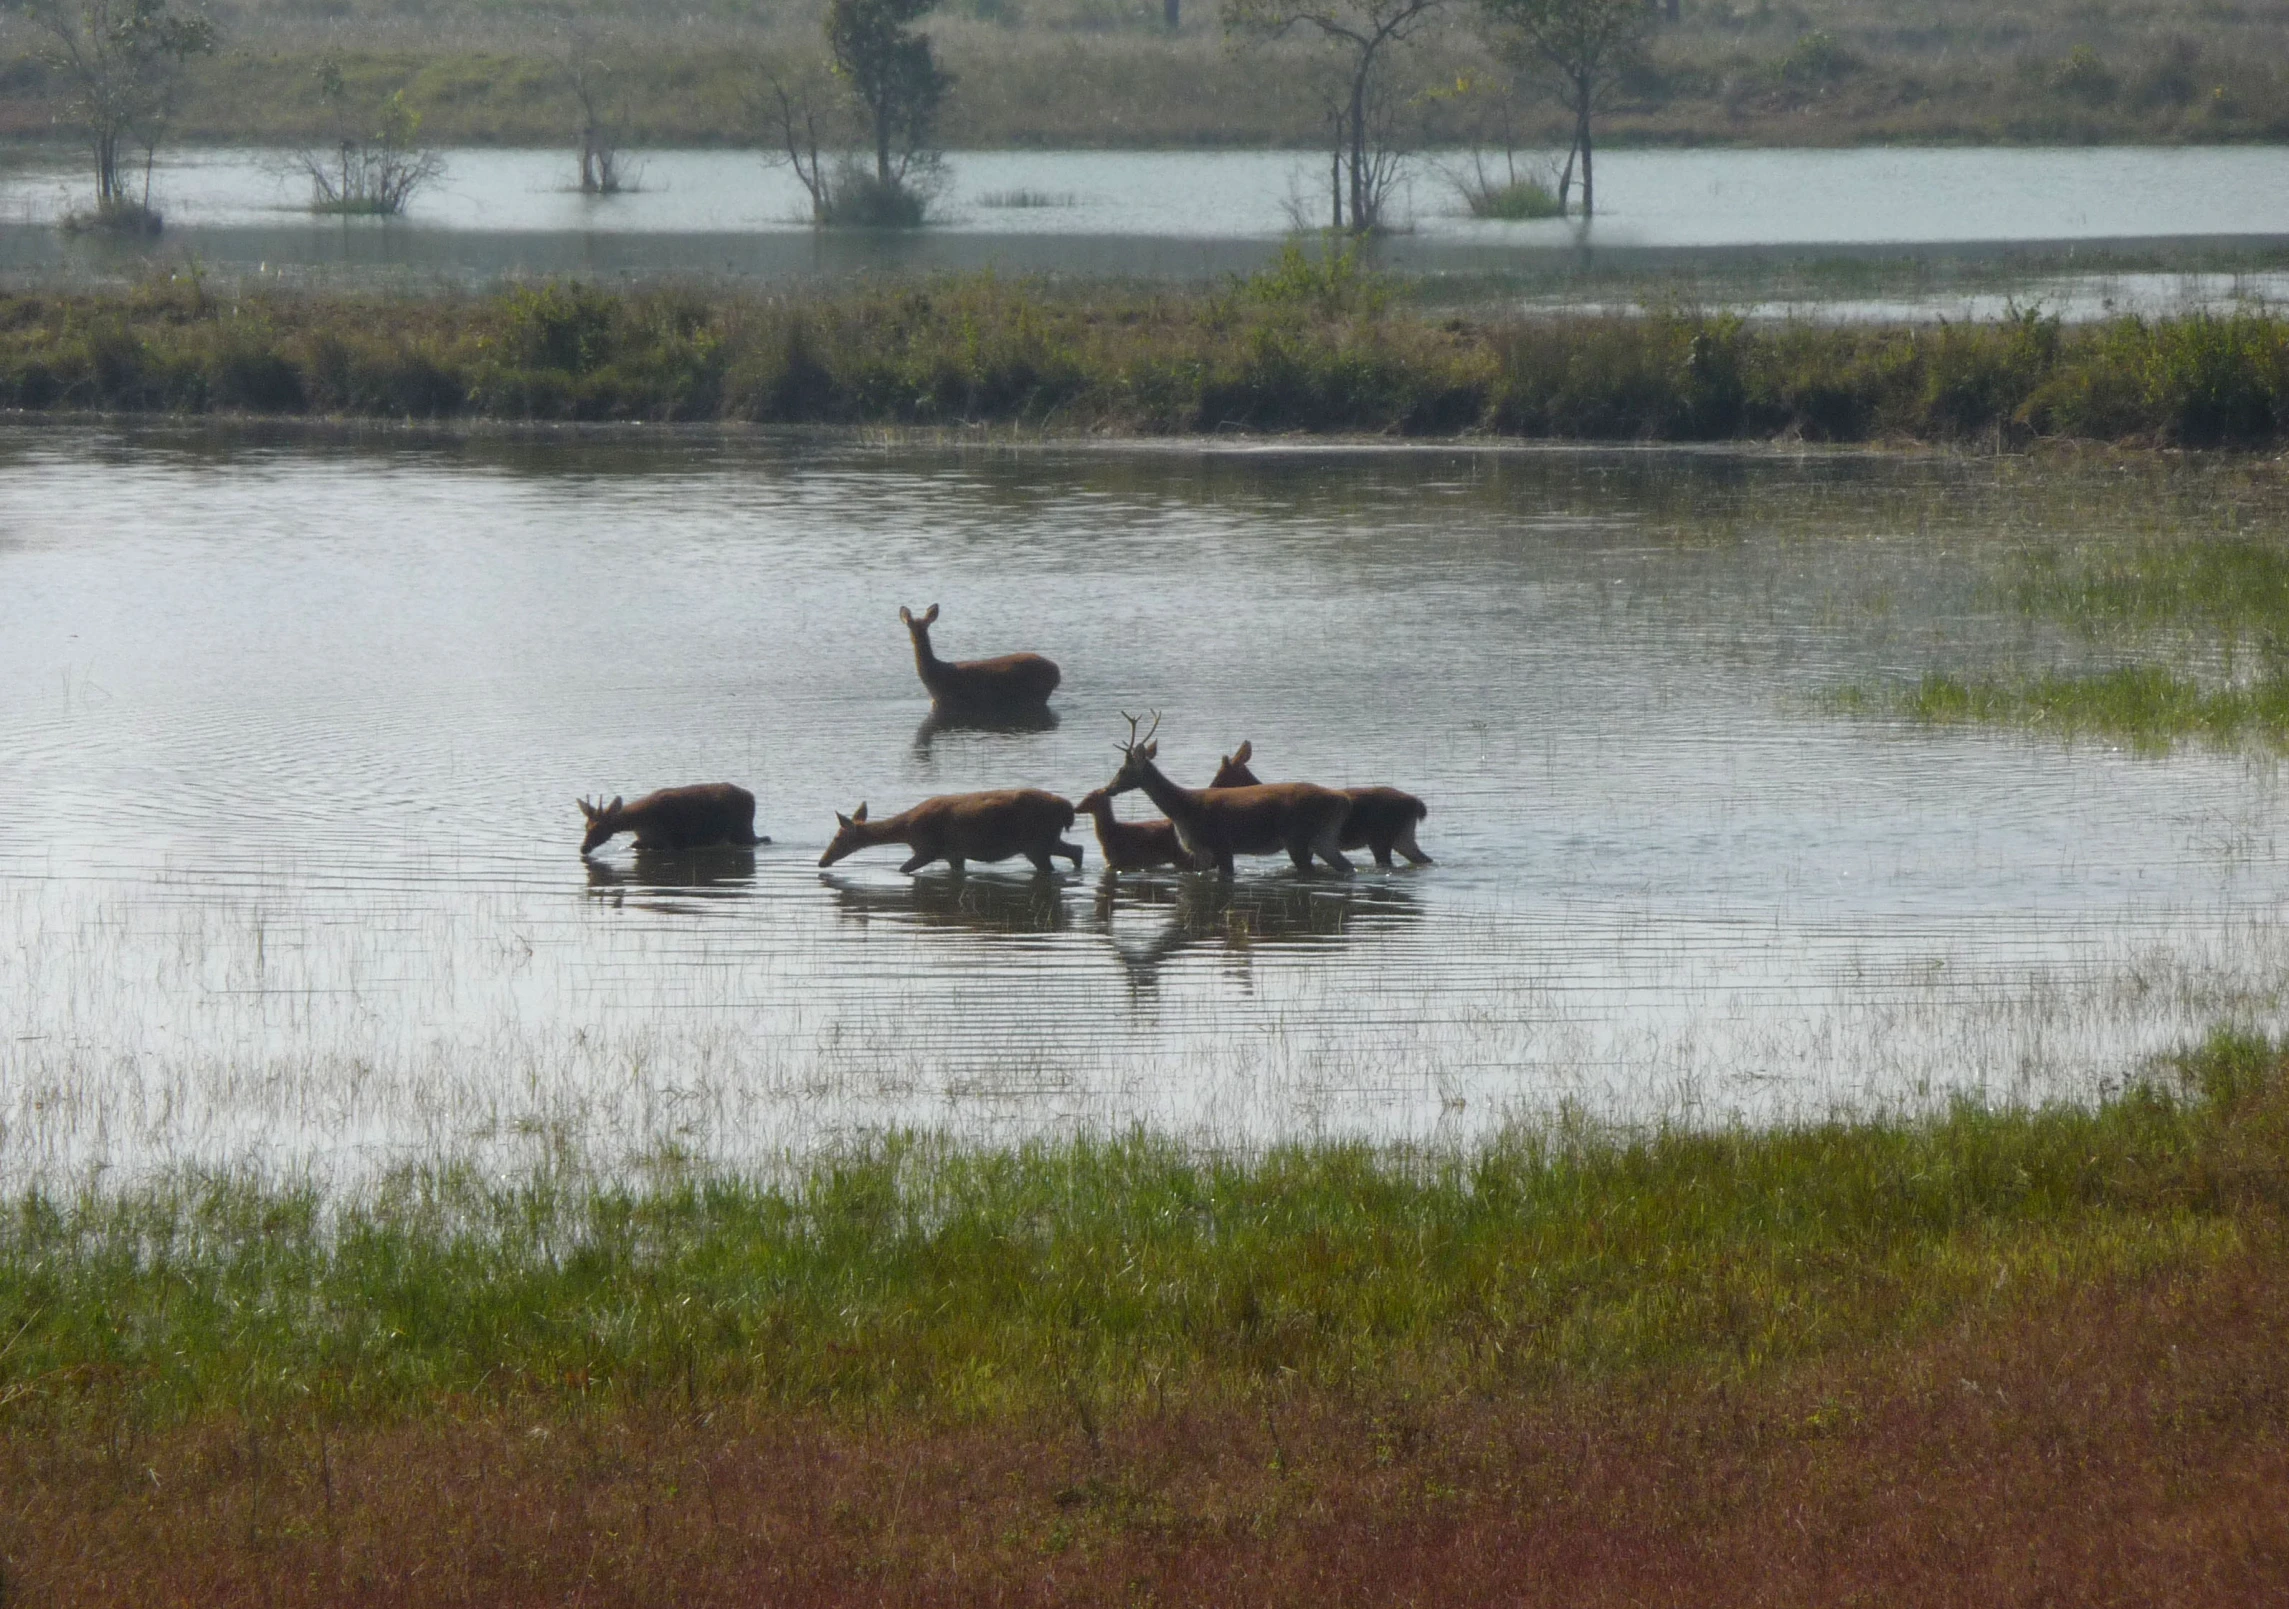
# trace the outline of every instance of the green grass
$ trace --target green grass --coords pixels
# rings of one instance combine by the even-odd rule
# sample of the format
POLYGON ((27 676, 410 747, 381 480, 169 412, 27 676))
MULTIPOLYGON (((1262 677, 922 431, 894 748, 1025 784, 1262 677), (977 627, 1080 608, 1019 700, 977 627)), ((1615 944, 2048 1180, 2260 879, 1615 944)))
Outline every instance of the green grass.
POLYGON ((1291 1146, 1254 1159, 1205 1157, 1144 1135, 985 1152, 905 1138, 818 1162, 781 1184, 667 1165, 636 1184, 551 1176, 506 1183, 418 1168, 355 1200, 288 1185, 193 1179, 120 1193, 18 1197, 0 1224, 0 1411, 12 1416, 103 1414, 155 1426, 219 1412, 392 1418, 464 1403, 739 1400, 964 1416, 1136 1402, 1171 1383, 1252 1390, 1271 1380, 1453 1390, 1681 1366, 1727 1374, 1925 1331, 2009 1288, 2012 1298, 2221 1257, 2238 1245, 2237 1214, 2289 1203, 2289 1083, 2280 1046, 2222 1033, 2163 1078, 2090 1109, 1956 1110, 1929 1120, 1808 1122, 1767 1131, 1608 1133, 1581 1126, 1515 1133, 1463 1155, 1419 1155, 1345 1145, 1291 1146))
POLYGON ((1463 196, 1470 213, 1477 218, 1505 221, 1525 221, 1561 217, 1565 210, 1556 196, 1543 184, 1534 180, 1517 180, 1503 185, 1468 184, 1464 187, 1463 196))
POLYGON ((1935 671, 1900 696, 1898 710, 1913 719, 1936 725, 1979 723, 2019 725, 2069 736, 2086 735, 2125 739, 2137 747, 2159 752, 2193 739, 2224 747, 2260 744, 2273 748, 2289 746, 2289 680, 2270 678, 2248 686, 2209 689, 2159 666, 2137 665, 2086 675, 2053 674, 2023 682, 1968 680, 1935 671))
POLYGON ((1850 687, 1832 697, 1833 708, 1852 715, 1883 711, 1932 725, 2000 724, 2057 734, 2120 739, 2154 753, 2192 740, 2223 748, 2289 748, 2289 551, 2267 539, 2241 534, 2207 536, 2170 532, 2129 544, 2062 549, 2048 544, 2026 553, 2000 589, 2024 614, 2061 621, 2094 638, 2171 639, 2178 651, 2216 659, 2226 670, 2200 678, 2162 663, 2138 662, 2106 670, 2005 679, 1937 671, 1888 695, 1850 687))

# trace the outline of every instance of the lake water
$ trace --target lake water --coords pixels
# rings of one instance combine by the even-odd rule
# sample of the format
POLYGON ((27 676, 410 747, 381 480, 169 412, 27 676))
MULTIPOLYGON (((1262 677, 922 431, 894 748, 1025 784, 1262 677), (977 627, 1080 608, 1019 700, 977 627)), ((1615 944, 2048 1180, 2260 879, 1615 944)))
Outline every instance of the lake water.
POLYGON ((2041 477, 1975 460, 1581 451, 863 446, 642 432, 470 438, 64 428, 0 433, 0 1182, 202 1163, 357 1177, 442 1155, 507 1169, 570 1154, 610 1167, 662 1149, 746 1164, 898 1124, 993 1140, 1142 1123, 1223 1145, 1340 1134, 1441 1143, 1558 1111, 1699 1123, 1988 1099, 2084 1098, 2223 1018, 2279 1022, 2289 949, 2281 780, 2273 763, 2190 751, 2169 758, 1827 714, 1823 691, 1950 667, 2056 665, 2115 654, 1998 603, 1992 576, 2025 543, 2103 541, 2184 512, 2102 470, 2041 477), (1104 886, 1093 839, 1081 876, 896 874, 896 850, 817 868, 836 810, 890 811, 942 790, 1033 784, 1076 796, 1111 777, 1123 711, 1160 710, 1163 764, 1193 780, 1246 737, 1265 776, 1406 785, 1429 800, 1429 869, 1309 877, 1260 861, 1231 886, 1167 875, 1104 886), (771 844, 750 855, 581 861, 574 797, 719 778, 750 786, 771 844), (932 731, 896 609, 934 601, 942 652, 1046 651, 1065 667, 1050 731, 932 731))
MULTIPOLYGON (((670 150, 631 155, 638 191, 602 199, 571 191, 572 160, 564 150, 457 150, 400 222, 310 219, 310 187, 292 152, 270 150, 169 151, 153 173, 152 196, 172 226, 160 249, 225 268, 355 269, 480 278, 518 271, 783 277, 905 267, 1200 277, 1250 267, 1298 223, 1319 225, 1325 172, 1319 156, 1292 152, 961 152, 947 158, 937 227, 911 235, 813 231, 800 186, 752 152, 670 150), (1050 205, 999 205, 1020 194, 1050 205)), ((1807 254, 1944 249, 1977 253, 2013 244, 2289 240, 2289 151, 2256 147, 2167 149, 1883 148, 1849 150, 1616 150, 1598 157, 1600 215, 1586 236, 1573 222, 1493 223, 1467 217, 1449 176, 1469 166, 1461 152, 1416 158, 1395 209, 1408 231, 1377 247, 1395 268, 1484 272, 1598 251, 1610 257, 1779 248, 1807 254)), ((0 273, 49 272, 116 261, 115 245, 59 239, 49 225, 86 198, 77 152, 38 153, 0 172, 0 273)))

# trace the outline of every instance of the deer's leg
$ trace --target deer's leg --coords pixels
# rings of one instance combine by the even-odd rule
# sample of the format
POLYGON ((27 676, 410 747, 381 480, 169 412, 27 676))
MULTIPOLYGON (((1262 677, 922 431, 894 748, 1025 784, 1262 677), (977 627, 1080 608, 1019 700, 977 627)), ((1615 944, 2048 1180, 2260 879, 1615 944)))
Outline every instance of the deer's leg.
POLYGON ((1044 846, 1034 846, 1024 852, 1026 857, 1033 865, 1038 875, 1046 876, 1054 874, 1053 850, 1044 846))
POLYGON ((1393 867, 1392 857, 1393 841, 1390 836, 1379 836, 1368 845, 1378 868, 1388 871, 1393 867))
POLYGON ((1342 822, 1336 821, 1329 823, 1320 833, 1314 846, 1317 854, 1329 867, 1347 875, 1352 874, 1355 869, 1352 864, 1343 854, 1340 847, 1342 822))
MULTIPOLYGON (((901 873, 912 874, 933 862, 940 857, 934 852, 918 849, 900 868, 901 873)), ((953 864, 957 872, 961 869, 958 861, 953 864)))
POLYGON ((1075 869, 1079 870, 1083 863, 1083 850, 1081 846, 1060 840, 1053 845, 1051 851, 1053 855, 1063 855, 1069 857, 1075 869))
POLYGON ((1309 871, 1313 857, 1313 847, 1310 840, 1302 838, 1291 839, 1285 846, 1295 869, 1309 871))
POLYGON ((1433 864, 1432 858, 1422 851, 1417 843, 1413 824, 1409 824, 1402 832, 1396 842, 1398 850, 1411 864, 1419 866, 1433 864))

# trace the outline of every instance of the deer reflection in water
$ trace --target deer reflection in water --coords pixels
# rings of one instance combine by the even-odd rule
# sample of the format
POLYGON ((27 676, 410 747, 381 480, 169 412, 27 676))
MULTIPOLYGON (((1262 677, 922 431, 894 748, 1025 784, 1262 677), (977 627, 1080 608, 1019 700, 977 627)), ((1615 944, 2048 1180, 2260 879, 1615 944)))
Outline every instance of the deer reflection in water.
POLYGON ((608 900, 617 907, 632 901, 641 908, 670 912, 691 912, 723 908, 727 903, 742 900, 755 893, 757 858, 754 849, 743 846, 718 846, 685 850, 638 849, 624 868, 595 858, 585 860, 589 897, 608 900))
POLYGON ((936 740, 943 734, 976 734, 990 737, 1038 734, 1056 730, 1061 722, 1057 710, 1044 706, 1000 711, 944 710, 935 707, 917 726, 912 741, 913 752, 922 759, 931 758, 936 740))
POLYGON ((1195 950, 1230 957, 1244 974, 1253 955, 1260 950, 1328 950, 1385 936, 1420 919, 1420 906, 1413 892, 1390 884, 1330 884, 1283 875, 1234 883, 1197 875, 1120 880, 1108 871, 1100 881, 1094 907, 1094 925, 1109 943, 1128 976, 1132 995, 1155 991, 1163 965, 1184 951, 1195 950), (1150 912, 1161 919, 1141 937, 1122 933, 1121 908, 1140 915, 1150 912))
POLYGON ((838 914, 862 923, 876 919, 926 928, 964 929, 985 934, 1041 934, 1067 930, 1070 920, 1061 885, 1041 879, 986 875, 917 878, 901 886, 863 883, 827 874, 819 880, 833 892, 838 914))

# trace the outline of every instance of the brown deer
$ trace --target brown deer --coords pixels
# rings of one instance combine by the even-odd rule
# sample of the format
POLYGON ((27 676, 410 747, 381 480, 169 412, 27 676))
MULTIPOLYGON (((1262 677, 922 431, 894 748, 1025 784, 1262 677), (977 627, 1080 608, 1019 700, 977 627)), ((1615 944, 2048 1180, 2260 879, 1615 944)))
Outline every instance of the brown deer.
POLYGON ((911 635, 920 678, 932 695, 934 708, 944 713, 1005 711, 1044 705, 1061 681, 1061 673, 1056 663, 1036 653, 1019 653, 965 662, 951 662, 936 658, 928 632, 940 613, 935 602, 919 617, 903 606, 899 612, 911 635))
POLYGON ((587 822, 580 853, 585 857, 620 833, 633 833, 636 849, 679 851, 721 845, 750 847, 771 842, 753 833, 755 800, 749 791, 724 782, 657 790, 630 804, 616 796, 607 804, 593 804, 585 799, 576 801, 587 822))
POLYGON ((1287 853, 1298 870, 1309 868, 1314 855, 1345 874, 1355 869, 1340 851, 1340 841, 1351 803, 1342 793, 1305 782, 1229 788, 1185 789, 1172 781, 1155 766, 1157 715, 1152 729, 1138 738, 1136 717, 1130 717, 1130 741, 1118 745, 1123 755, 1121 767, 1104 791, 1111 795, 1139 788, 1166 813, 1185 851, 1199 868, 1215 867, 1225 878, 1233 875, 1235 855, 1287 853))
POLYGON ((997 862, 1022 854, 1044 875, 1053 870, 1053 856, 1068 856, 1077 870, 1082 863, 1083 849, 1060 838, 1077 818, 1073 804, 1058 796, 1041 790, 1017 789, 944 795, 930 798, 892 817, 870 823, 863 801, 849 817, 837 813, 839 829, 818 863, 824 868, 860 849, 891 843, 906 845, 914 852, 899 870, 910 874, 942 858, 959 875, 968 861, 997 862))
POLYGON ((1114 815, 1111 792, 1101 787, 1078 800, 1078 809, 1094 817, 1096 832, 1106 866, 1112 871, 1140 871, 1163 865, 1191 867, 1191 858, 1185 854, 1172 824, 1166 818, 1124 823, 1114 815))
MULTIPOLYGON (((1430 865, 1433 859, 1421 850, 1415 838, 1416 825, 1427 817, 1427 805, 1419 798, 1394 787, 1372 786, 1341 790, 1351 800, 1351 810, 1340 844, 1345 849, 1370 848, 1378 867, 1391 869, 1394 847, 1413 865, 1430 865)), ((1216 788, 1258 785, 1260 781, 1247 764, 1252 756, 1252 743, 1245 740, 1233 754, 1224 756, 1209 786, 1216 788)))

